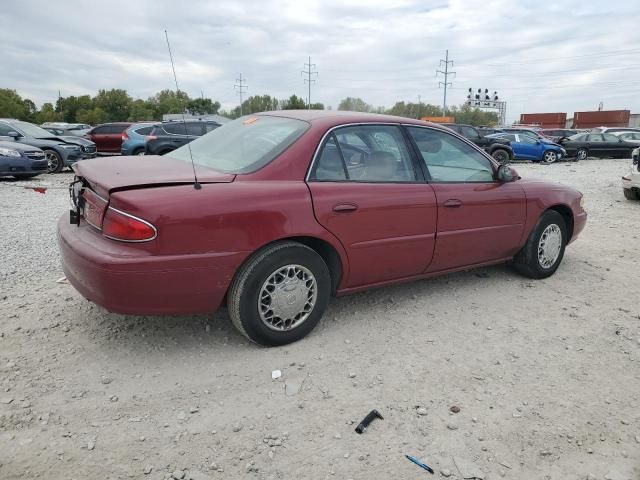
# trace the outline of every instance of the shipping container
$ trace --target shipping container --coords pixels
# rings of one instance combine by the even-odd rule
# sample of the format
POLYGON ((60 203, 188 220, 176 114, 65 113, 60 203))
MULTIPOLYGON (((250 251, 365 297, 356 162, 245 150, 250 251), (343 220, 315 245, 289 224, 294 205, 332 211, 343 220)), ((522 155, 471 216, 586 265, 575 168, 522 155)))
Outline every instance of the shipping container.
POLYGON ((533 113, 529 114, 520 114, 520 124, 534 125, 545 129, 552 128, 565 128, 566 118, 566 113, 533 113))
POLYGON ((574 117, 573 128, 593 128, 602 126, 609 127, 628 127, 630 118, 630 110, 612 110, 610 111, 597 111, 575 112, 574 117))
POLYGON ((429 122, 438 123, 455 123, 455 117, 449 116, 426 116, 421 118, 421 120, 429 122))

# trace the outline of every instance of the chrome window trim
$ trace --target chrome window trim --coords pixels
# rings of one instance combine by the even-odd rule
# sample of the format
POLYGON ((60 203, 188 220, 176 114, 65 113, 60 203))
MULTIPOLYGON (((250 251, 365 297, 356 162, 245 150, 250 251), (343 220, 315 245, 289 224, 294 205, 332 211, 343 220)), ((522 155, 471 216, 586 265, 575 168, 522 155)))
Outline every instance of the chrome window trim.
POLYGON ((142 243, 154 240, 158 234, 156 227, 149 222, 143 219, 133 215, 110 206, 106 210, 112 210, 122 215, 133 219, 141 222, 147 225, 153 229, 154 233, 153 237, 148 239, 140 240, 126 240, 117 238, 107 235, 102 232, 105 237, 113 240, 128 243, 142 243))

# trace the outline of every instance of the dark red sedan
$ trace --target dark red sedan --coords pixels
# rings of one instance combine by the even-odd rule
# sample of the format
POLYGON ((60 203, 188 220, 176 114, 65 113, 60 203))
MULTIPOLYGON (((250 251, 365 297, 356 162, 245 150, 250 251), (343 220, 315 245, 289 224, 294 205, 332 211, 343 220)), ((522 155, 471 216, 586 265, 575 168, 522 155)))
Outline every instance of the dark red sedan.
POLYGON ((372 287, 428 277, 479 266, 510 262, 525 276, 542 279, 554 273, 562 259, 566 245, 576 239, 587 221, 580 192, 565 186, 521 179, 511 167, 498 165, 489 155, 451 130, 416 120, 381 115, 328 111, 278 111, 241 117, 164 156, 100 159, 80 162, 74 166, 77 178, 71 188, 74 209, 59 220, 58 235, 65 274, 80 294, 111 311, 130 314, 182 314, 211 312, 226 303, 232 321, 247 338, 264 345, 282 345, 303 338, 318 323, 332 295, 344 295, 372 287))

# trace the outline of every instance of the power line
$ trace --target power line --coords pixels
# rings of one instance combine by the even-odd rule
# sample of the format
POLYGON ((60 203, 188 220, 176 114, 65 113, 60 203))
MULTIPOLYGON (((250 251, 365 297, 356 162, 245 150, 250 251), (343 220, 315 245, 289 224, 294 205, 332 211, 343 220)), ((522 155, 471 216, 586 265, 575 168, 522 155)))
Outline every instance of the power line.
POLYGON ((245 93, 248 88, 248 86, 242 83, 247 80, 242 78, 242 73, 240 73, 238 79, 236 79, 237 84, 234 84, 234 89, 237 89, 240 101, 240 116, 244 115, 243 114, 243 109, 242 105, 243 103, 243 93, 245 93))
POLYGON ((316 82, 316 80, 312 80, 312 75, 318 76, 316 65, 311 63, 311 58, 309 55, 308 59, 308 63, 305 63, 304 66, 307 69, 301 71, 301 74, 306 74, 308 78, 304 78, 304 82, 308 84, 308 109, 311 109, 311 84, 316 82))
POLYGON ((444 71, 440 70, 436 70, 436 77, 440 73, 444 75, 444 82, 438 82, 438 86, 443 85, 444 87, 443 110, 443 116, 446 116, 446 107, 447 87, 453 85, 448 80, 449 75, 453 75, 455 77, 456 72, 449 71, 449 64, 453 65, 453 60, 449 61, 448 58, 448 48, 446 51, 445 59, 440 59, 440 67, 444 66, 444 71))

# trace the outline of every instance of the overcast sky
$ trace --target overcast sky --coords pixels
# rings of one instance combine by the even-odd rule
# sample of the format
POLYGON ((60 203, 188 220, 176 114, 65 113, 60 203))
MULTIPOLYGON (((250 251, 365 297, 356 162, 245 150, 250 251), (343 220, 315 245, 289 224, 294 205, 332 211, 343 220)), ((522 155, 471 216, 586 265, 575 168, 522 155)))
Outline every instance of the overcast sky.
POLYGON ((345 96, 358 96, 374 106, 390 106, 399 100, 443 103, 435 72, 447 48, 456 74, 447 104, 462 104, 470 87, 494 89, 506 101, 509 121, 524 112, 569 112, 596 109, 601 100, 606 110, 627 108, 640 114, 640 0, 589 1, 585 0, 468 0, 357 0, 260 0, 169 0, 101 1, 3 0, 0 11, 0 88, 12 88, 39 104, 56 99, 59 89, 63 96, 93 94, 100 88, 124 88, 134 97, 145 98, 162 89, 174 87, 163 30, 169 31, 180 87, 192 96, 203 94, 221 102, 226 109, 239 103, 233 85, 240 72, 246 80, 248 95, 268 94, 281 98, 294 94, 307 98, 307 91, 300 72, 309 55, 318 70, 317 82, 312 86, 311 99, 335 107, 345 96))

